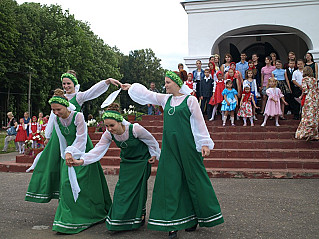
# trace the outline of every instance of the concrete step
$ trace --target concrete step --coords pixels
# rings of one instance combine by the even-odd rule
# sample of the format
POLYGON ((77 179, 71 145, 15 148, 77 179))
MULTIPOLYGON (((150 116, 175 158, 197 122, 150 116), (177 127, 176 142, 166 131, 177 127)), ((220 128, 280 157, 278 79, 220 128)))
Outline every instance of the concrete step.
POLYGON ((317 150, 317 151, 319 155, 319 141, 308 141, 292 139, 278 139, 252 140, 222 140, 216 139, 215 141, 214 139, 215 147, 214 149, 275 149, 308 149, 317 150))
MULTIPOLYGON (((276 133, 281 132, 295 132, 297 128, 297 126, 291 125, 282 125, 279 127, 273 126, 275 125, 264 127, 259 126, 261 125, 256 125, 252 127, 250 126, 245 126, 247 127, 241 126, 235 126, 237 127, 230 126, 224 127, 220 124, 221 125, 207 125, 207 128, 210 133, 221 132, 225 132, 229 133, 234 132, 272 132, 276 133)), ((161 125, 146 125, 148 126, 143 125, 143 127, 147 130, 152 133, 162 133, 163 131, 163 126, 161 125)))
POLYGON ((298 149, 300 148, 294 149, 256 149, 252 148, 250 149, 214 149, 214 150, 209 157, 214 158, 231 158, 235 159, 240 158, 256 158, 279 159, 293 159, 291 158, 298 159, 319 159, 319 152, 318 150, 308 149, 298 149))
POLYGON ((275 140, 290 139, 294 139, 295 132, 279 132, 281 133, 275 132, 226 132, 228 133, 222 132, 216 132, 210 134, 212 139, 215 141, 216 140, 237 140, 239 144, 241 140, 275 140))
MULTIPOLYGON (((249 169, 243 168, 239 169, 235 168, 220 168, 216 169, 212 168, 206 168, 207 173, 210 178, 240 178, 263 179, 319 179, 319 170, 314 169, 308 170, 310 169, 249 169)), ((117 175, 119 172, 119 166, 102 166, 105 174, 110 175, 117 175)), ((156 175, 157 168, 152 166, 152 175, 156 175)))
MULTIPOLYGON (((319 159, 300 159, 292 158, 286 159, 276 158, 272 159, 264 158, 238 158, 234 159, 230 158, 204 158, 204 164, 206 168, 245 168, 268 169, 311 169, 319 169, 319 159)), ((120 166, 120 156, 104 156, 100 161, 102 165, 111 166, 120 166)), ((157 160, 153 165, 156 168, 158 164, 157 160)))
MULTIPOLYGON (((292 168, 282 169, 267 169, 245 168, 206 168, 207 173, 210 178, 242 178, 265 179, 294 179, 292 178, 301 179, 319 179, 319 169, 296 169, 292 168)), ((26 172, 24 171, 32 165, 30 164, 16 163, 11 161, 7 162, 0 162, 0 172, 26 172)), ((105 174, 112 175, 118 175, 120 166, 110 166, 102 165, 103 170, 105 174)), ((152 166, 152 175, 156 175, 157 167, 152 166)))
MULTIPOLYGON (((229 167, 234 168, 271 168, 269 169, 278 168, 292 168, 315 169, 319 169, 319 150, 316 151, 304 149, 284 150, 286 149, 280 149, 276 151, 270 150, 263 150, 259 149, 251 150, 245 150, 241 149, 237 150, 221 150, 215 149, 211 153, 209 157, 204 159, 204 165, 208 168, 225 168, 229 167), (274 157, 278 155, 283 157, 274 157), (261 157, 264 155, 269 157, 261 157), (248 157, 253 155, 255 157, 248 157), (286 157, 282 155, 290 156, 286 157), (222 157, 226 155, 227 157, 222 157)), ((110 148, 106 155, 100 161, 102 165, 120 165, 120 148, 110 148)), ((16 158, 16 163, 25 164, 32 164, 35 156, 18 155, 16 158)), ((158 166, 158 161, 156 161, 154 166, 158 166)))
MULTIPOLYGON (((318 155, 319 153, 319 141, 307 141, 292 139, 283 139, 281 140, 240 140, 240 142, 237 141, 239 140, 214 140, 215 146, 214 150, 215 149, 249 149, 253 148, 266 149, 292 149, 296 148, 305 149, 311 149, 315 150, 318 149, 318 155)), ((114 141, 110 144, 110 148, 117 148, 117 147, 114 141)), ((100 141, 98 140, 92 140, 94 146, 95 145, 100 141)), ((157 140, 159 144, 160 148, 162 144, 162 140, 157 140)))
POLYGON ((223 168, 213 169, 215 168, 206 168, 207 173, 210 178, 240 178, 263 179, 319 179, 319 170, 313 169, 253 169, 223 168))
MULTIPOLYGON (((216 140, 258 140, 277 139, 279 140, 284 139, 294 139, 295 132, 279 132, 281 133, 275 132, 226 132, 228 133, 222 132, 215 132, 210 134, 212 139, 215 141, 216 140)), ((94 133, 96 134, 90 134, 91 141, 92 140, 99 140, 103 134, 99 133, 94 133)), ((152 133, 152 134, 156 140, 161 140, 162 138, 162 133, 152 133)))
MULTIPOLYGON (((229 149, 214 149, 211 153, 209 157, 212 158, 230 158, 234 159, 241 158, 258 158, 281 159, 279 158, 288 159, 292 159, 290 158, 297 159, 319 159, 319 150, 294 148, 295 149, 260 149, 256 148, 240 149, 231 148, 229 149)), ((106 156, 120 156, 120 148, 109 148, 108 153, 107 151, 106 156)))
MULTIPOLYGON (((150 126, 163 126, 163 121, 157 120, 153 121, 138 121, 134 122, 137 123, 145 127, 150 126)), ((297 128, 299 124, 300 121, 292 120, 285 120, 283 121, 279 121, 279 124, 282 126, 292 126, 297 128)), ((207 126, 208 127, 212 126, 213 127, 221 127, 222 125, 222 121, 220 120, 209 121, 205 120, 205 122, 207 126)), ((265 128, 270 127, 275 127, 275 121, 273 120, 269 120, 266 125, 265 128)), ((235 125, 238 126, 243 126, 243 121, 241 120, 235 120, 235 125)), ((256 120, 258 121, 254 121, 254 125, 256 126, 260 126, 262 124, 263 120, 256 120)), ((250 127, 250 122, 248 119, 247 124, 249 125, 246 127, 250 127)), ((228 120, 226 125, 230 125, 230 121, 228 120)))
POLYGON ((3 161, 5 162, 0 162, 0 172, 26 172, 26 170, 33 164, 31 163, 20 163, 9 161, 3 161))

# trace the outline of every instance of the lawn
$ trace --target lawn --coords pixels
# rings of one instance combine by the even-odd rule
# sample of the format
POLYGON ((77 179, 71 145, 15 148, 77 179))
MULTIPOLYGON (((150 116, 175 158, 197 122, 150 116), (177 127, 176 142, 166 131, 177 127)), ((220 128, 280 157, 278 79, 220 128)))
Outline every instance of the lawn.
POLYGON ((0 154, 5 154, 10 152, 14 152, 15 150, 15 145, 13 141, 10 141, 9 144, 7 151, 8 152, 2 152, 3 146, 4 148, 4 143, 6 135, 6 132, 5 131, 1 131, 0 134, 0 154))

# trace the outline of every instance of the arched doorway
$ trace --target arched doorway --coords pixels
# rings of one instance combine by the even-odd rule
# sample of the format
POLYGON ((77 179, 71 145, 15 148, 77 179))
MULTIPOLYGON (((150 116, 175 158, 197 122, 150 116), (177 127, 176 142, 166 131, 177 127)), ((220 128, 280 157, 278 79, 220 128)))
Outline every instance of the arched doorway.
POLYGON ((272 52, 276 52, 277 58, 285 62, 287 61, 287 56, 289 51, 295 51, 297 58, 302 58, 309 49, 312 49, 312 43, 308 36, 299 30, 297 29, 285 26, 269 25, 256 25, 252 26, 249 26, 233 30, 225 33, 216 40, 211 50, 211 54, 217 53, 221 55, 221 61, 223 62, 224 55, 228 53, 232 54, 234 62, 240 61, 240 52, 245 52, 249 59, 253 53, 257 53, 259 57, 259 61, 263 63, 266 55, 267 56, 272 52))
MULTIPOLYGON (((248 56, 253 56, 251 55, 257 53, 260 62, 264 62, 265 58, 265 57, 270 55, 270 53, 276 53, 277 56, 278 54, 278 53, 275 49, 269 42, 264 42, 266 43, 256 43, 251 45, 247 47, 243 50, 247 55, 248 56)), ((236 46, 234 44, 230 43, 230 54, 232 55, 234 63, 235 62, 239 62, 240 60, 240 52, 236 46)))

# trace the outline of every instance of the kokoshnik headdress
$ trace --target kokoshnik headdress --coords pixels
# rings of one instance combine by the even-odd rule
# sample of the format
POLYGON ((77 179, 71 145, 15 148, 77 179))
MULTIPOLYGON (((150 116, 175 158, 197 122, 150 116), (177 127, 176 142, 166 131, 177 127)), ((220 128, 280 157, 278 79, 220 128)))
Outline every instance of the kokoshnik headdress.
POLYGON ((179 76, 175 73, 171 71, 167 71, 166 73, 166 77, 170 78, 172 80, 180 87, 182 87, 183 83, 183 82, 179 76))
POLYGON ((63 75, 62 73, 61 80, 62 82, 63 80, 63 78, 67 78, 71 80, 74 84, 75 86, 78 85, 78 81, 76 77, 72 74, 68 73, 64 73, 63 75))
POLYGON ((180 88, 179 93, 189 95, 193 92, 192 91, 186 84, 185 85, 179 76, 175 73, 171 71, 167 71, 166 73, 166 77, 167 77, 176 83, 181 89, 180 88))
POLYGON ((50 105, 54 103, 56 103, 62 105, 66 107, 69 107, 70 105, 69 101, 66 99, 62 97, 58 96, 53 96, 49 101, 49 103, 50 105))
POLYGON ((122 122, 123 121, 123 117, 119 112, 111 110, 107 110, 103 115, 102 118, 104 119, 102 120, 107 119, 112 119, 118 122, 122 122))

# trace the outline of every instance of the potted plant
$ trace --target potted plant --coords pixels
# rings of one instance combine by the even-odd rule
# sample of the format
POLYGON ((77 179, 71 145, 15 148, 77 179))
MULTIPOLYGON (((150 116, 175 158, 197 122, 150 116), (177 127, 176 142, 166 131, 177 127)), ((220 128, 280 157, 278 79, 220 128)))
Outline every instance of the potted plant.
POLYGON ((90 119, 92 120, 88 120, 87 124, 88 128, 88 132, 90 133, 94 133, 96 129, 97 121, 94 119, 90 119))
POLYGON ((134 105, 129 105, 129 106, 128 110, 124 109, 123 111, 125 115, 126 113, 127 117, 127 120, 130 122, 134 122, 136 118, 136 114, 135 107, 134 105))
POLYGON ((31 155, 33 154, 32 143, 33 145, 33 140, 26 140, 24 146, 24 154, 27 155, 31 155))

